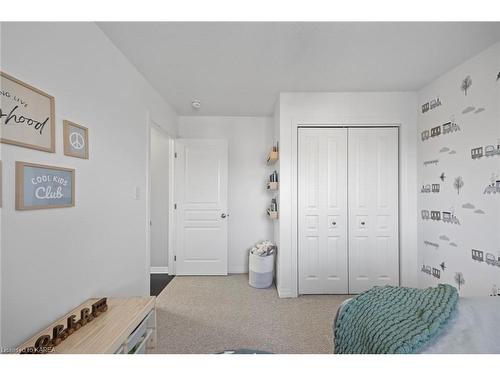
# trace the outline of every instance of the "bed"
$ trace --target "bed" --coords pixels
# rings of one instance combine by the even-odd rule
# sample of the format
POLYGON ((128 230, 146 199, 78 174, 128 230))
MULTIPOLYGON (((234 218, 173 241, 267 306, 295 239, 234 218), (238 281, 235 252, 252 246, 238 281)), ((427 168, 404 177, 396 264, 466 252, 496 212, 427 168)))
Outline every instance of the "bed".
MULTIPOLYGON (((498 326, 500 319, 500 297, 460 297, 457 303, 457 310, 444 329, 433 339, 415 353, 418 354, 500 354, 500 333, 498 326)), ((335 333, 338 318, 354 298, 350 298, 342 303, 335 317, 333 327, 334 347, 335 349, 335 333)))

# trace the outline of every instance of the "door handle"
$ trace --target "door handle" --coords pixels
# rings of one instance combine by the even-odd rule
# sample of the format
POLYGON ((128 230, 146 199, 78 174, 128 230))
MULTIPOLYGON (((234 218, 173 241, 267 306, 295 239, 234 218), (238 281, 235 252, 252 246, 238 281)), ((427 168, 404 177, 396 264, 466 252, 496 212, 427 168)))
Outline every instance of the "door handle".
POLYGON ((362 221, 360 224, 363 226, 366 224, 365 221, 362 221))
POLYGON ((221 216, 222 219, 226 218, 227 215, 224 213, 222 213, 221 216))

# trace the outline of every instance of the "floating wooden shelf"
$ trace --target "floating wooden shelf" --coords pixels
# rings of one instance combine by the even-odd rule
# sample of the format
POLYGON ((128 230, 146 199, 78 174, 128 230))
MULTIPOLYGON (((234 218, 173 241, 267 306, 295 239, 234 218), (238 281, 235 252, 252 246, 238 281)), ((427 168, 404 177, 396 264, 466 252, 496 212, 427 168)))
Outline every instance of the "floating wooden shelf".
POLYGON ((268 215, 270 218, 270 219, 274 220, 278 219, 278 211, 272 211, 268 209, 267 211, 268 215))
POLYGON ((267 158, 267 164, 271 165, 272 164, 276 163, 276 162, 279 158, 279 152, 277 151, 270 151, 267 158))
POLYGON ((267 187, 268 190, 278 190, 279 188, 279 183, 277 182, 268 182, 267 187))

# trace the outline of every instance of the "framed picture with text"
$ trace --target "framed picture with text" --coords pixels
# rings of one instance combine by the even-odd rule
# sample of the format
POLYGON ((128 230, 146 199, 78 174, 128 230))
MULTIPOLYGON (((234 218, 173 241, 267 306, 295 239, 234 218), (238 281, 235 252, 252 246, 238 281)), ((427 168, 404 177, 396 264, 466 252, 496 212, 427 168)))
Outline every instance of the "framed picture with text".
POLYGON ((64 149, 64 154, 68 156, 80 158, 84 159, 88 159, 89 157, 88 132, 87 128, 67 120, 63 120, 63 125, 64 149))
POLYGON ((16 210, 30 210, 69 207, 75 206, 75 169, 36 164, 16 161, 16 210))
POLYGON ((54 97, 5 73, 0 72, 0 110, 1 142, 48 152, 55 152, 55 101, 54 97))

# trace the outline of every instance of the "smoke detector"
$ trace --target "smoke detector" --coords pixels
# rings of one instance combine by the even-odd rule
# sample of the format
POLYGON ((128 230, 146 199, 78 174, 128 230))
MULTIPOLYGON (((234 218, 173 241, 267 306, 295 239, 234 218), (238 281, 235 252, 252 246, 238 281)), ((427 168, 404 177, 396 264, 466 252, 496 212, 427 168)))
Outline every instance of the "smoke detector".
POLYGON ((201 101, 197 99, 193 100, 191 104, 194 109, 200 109, 201 107, 201 101))

